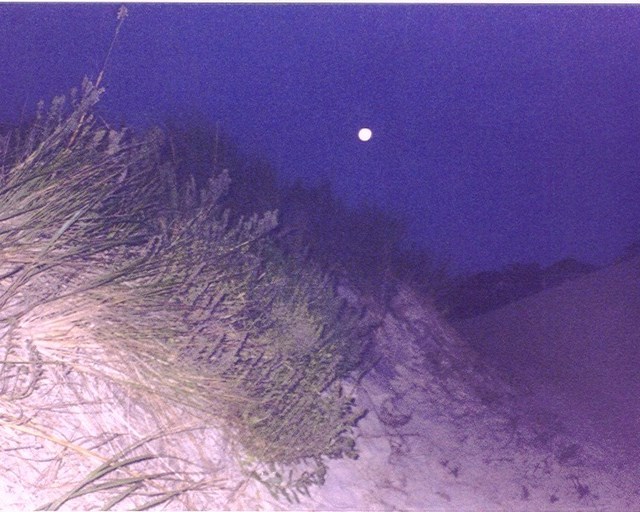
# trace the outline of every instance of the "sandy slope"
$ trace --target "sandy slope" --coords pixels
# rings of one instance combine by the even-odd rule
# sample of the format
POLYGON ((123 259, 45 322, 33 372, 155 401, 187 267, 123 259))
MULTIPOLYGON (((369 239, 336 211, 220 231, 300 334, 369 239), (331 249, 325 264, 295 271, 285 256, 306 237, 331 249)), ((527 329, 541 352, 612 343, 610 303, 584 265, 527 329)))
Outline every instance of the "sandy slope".
MULTIPOLYGON (((1 422, 10 411, 0 411, 0 447, 5 473, 0 472, 0 510, 30 509, 66 494, 112 454, 136 446, 126 456, 154 454, 151 459, 134 467, 136 473, 168 475, 177 489, 189 488, 159 508, 169 510, 313 510, 467 512, 536 512, 619 511, 640 512, 640 488, 627 469, 619 470, 594 437, 570 416, 563 421, 556 412, 576 411, 546 386, 538 386, 536 393, 523 394, 477 355, 467 342, 439 318, 433 307, 407 290, 401 290, 389 305, 365 304, 378 326, 374 333, 376 348, 374 368, 352 387, 359 403, 370 411, 358 427, 359 460, 330 460, 326 484, 298 503, 277 502, 262 485, 245 475, 216 425, 198 423, 199 418, 179 407, 171 416, 154 414, 160 407, 121 393, 114 384, 89 383, 92 376, 57 379, 53 373, 33 395, 35 420, 56 436, 40 435, 25 423, 7 427, 1 422), (65 410, 42 407, 53 394, 68 397, 58 402, 69 405, 65 410), (159 422, 171 418, 171 433, 159 422)), ((619 377, 621 385, 632 377, 604 372, 607 361, 621 362, 602 350, 593 355, 559 342, 565 322, 551 319, 565 309, 574 319, 569 325, 578 326, 580 303, 553 304, 553 313, 542 298, 530 297, 528 305, 514 304, 509 310, 521 311, 531 325, 506 320, 505 310, 473 326, 460 327, 494 342, 492 360, 510 364, 525 381, 573 383, 571 398, 581 389, 597 389, 591 379, 581 388, 579 377, 586 373, 576 362, 597 356, 600 382, 619 377), (524 340, 537 339, 540 317, 554 327, 554 336, 547 335, 548 348, 525 353, 519 346, 530 346, 524 340)), ((595 275, 544 293, 547 300, 564 290, 565 296, 588 297, 597 304, 583 312, 607 311, 611 331, 621 335, 620 350, 629 350, 627 336, 638 332, 620 324, 615 312, 625 311, 625 300, 634 300, 611 283, 629 283, 631 265, 607 270, 600 281, 595 275), (592 287, 611 289, 608 300, 595 297, 592 287)), ((61 509, 96 509, 110 499, 91 492, 66 503, 61 509)), ((119 509, 134 509, 142 502, 126 494, 118 504, 119 509)), ((473 342, 489 350, 489 343, 477 337, 473 342)), ((352 295, 351 300, 362 303, 364 299, 352 295)), ((157 481, 149 477, 150 491, 157 481)))
POLYGON ((552 406, 565 402, 565 413, 576 422, 584 421, 595 428, 599 435, 608 440, 632 461, 640 461, 640 258, 634 258, 540 293, 481 316, 461 322, 455 326, 485 356, 525 382, 552 406))
POLYGON ((617 471, 606 451, 574 425, 567 425, 535 395, 523 395, 482 362, 463 340, 439 318, 432 308, 404 290, 395 299, 386 313, 381 327, 375 334, 381 361, 362 383, 359 400, 370 408, 370 414, 362 423, 359 444, 361 458, 357 461, 339 461, 332 463, 327 484, 300 507, 316 510, 417 510, 438 512, 549 511, 640 511, 639 487, 627 471, 617 471))

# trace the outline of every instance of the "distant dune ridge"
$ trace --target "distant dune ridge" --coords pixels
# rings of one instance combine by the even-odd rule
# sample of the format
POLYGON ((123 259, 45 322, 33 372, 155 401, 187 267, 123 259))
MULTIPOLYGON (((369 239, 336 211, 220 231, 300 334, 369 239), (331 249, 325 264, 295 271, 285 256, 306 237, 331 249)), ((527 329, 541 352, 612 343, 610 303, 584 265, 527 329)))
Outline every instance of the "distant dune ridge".
POLYGON ((484 271, 475 274, 454 278, 447 286, 436 292, 436 305, 445 312, 448 318, 455 321, 474 317, 483 314, 510 303, 559 285, 566 281, 599 270, 596 266, 579 261, 573 258, 566 258, 546 267, 542 267, 537 263, 525 264, 517 263, 506 266, 502 270, 484 271))
POLYGON ((577 423, 584 420, 630 458, 637 460, 640 449, 640 258, 636 256, 595 272, 546 290, 480 316, 455 323, 456 328, 481 353, 552 403, 555 395, 563 394, 577 423))

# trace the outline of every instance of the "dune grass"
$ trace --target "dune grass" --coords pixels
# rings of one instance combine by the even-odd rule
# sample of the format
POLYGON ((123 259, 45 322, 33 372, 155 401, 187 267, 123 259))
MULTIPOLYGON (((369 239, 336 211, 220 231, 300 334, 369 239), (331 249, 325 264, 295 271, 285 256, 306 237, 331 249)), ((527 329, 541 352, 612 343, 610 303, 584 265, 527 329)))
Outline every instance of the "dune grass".
MULTIPOLYGON (((206 421, 222 426, 235 443, 247 473, 266 484, 274 494, 290 498, 325 480, 325 459, 356 455, 352 428, 361 414, 340 382, 356 366, 365 341, 359 333, 359 316, 337 296, 332 279, 309 262, 286 256, 269 238, 277 223, 276 211, 237 220, 219 206, 231 179, 226 171, 216 175, 203 187, 197 187, 193 178, 179 180, 170 164, 162 159, 163 134, 154 129, 139 137, 124 130, 112 130, 92 115, 103 90, 87 79, 79 90, 53 100, 48 110, 40 103, 32 126, 3 136, 0 175, 0 401, 5 425, 34 431, 36 424, 5 413, 28 399, 39 386, 71 374, 89 375, 125 387, 129 396, 154 405, 157 415, 171 403, 188 407, 206 421)), ((158 454, 102 456, 102 465, 44 508, 55 508, 86 493, 114 491, 106 503, 114 506, 140 489, 148 478, 129 473, 110 483, 94 483, 116 470, 138 465, 158 454)), ((37 431, 50 441, 58 437, 40 424, 37 431)), ((173 486, 160 495, 169 500, 176 491, 173 486)), ((55 408, 55 396, 41 408, 55 408)))

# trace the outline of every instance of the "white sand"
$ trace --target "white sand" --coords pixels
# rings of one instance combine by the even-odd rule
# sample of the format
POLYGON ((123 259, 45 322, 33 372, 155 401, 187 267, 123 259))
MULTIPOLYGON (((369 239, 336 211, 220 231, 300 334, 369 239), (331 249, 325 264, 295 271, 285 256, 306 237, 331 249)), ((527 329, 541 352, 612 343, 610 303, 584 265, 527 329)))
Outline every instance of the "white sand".
MULTIPOLYGON (((199 509, 236 510, 408 510, 440 512, 547 511, 640 511, 639 479, 603 446, 597 432, 614 434, 613 445, 632 441, 639 408, 638 382, 634 371, 638 366, 638 259, 574 281, 456 326, 488 357, 484 360, 423 301, 404 289, 387 309, 369 303, 369 314, 382 322, 375 334, 378 363, 356 388, 359 403, 371 410, 358 428, 360 459, 330 461, 327 482, 300 503, 276 502, 261 485, 243 476, 214 427, 193 432, 198 437, 186 453, 178 436, 158 444, 164 454, 184 457, 154 461, 177 473, 188 470, 193 482, 221 481, 202 492, 195 490, 161 506, 167 510, 199 509), (522 395, 517 386, 531 387, 531 392, 522 395), (502 374, 491 368, 494 362, 502 366, 502 374), (518 379, 507 385, 511 374, 518 379)), ((83 476, 100 462, 62 452, 60 445, 0 428, 4 465, 11 463, 12 473, 0 474, 0 509, 31 509, 69 490, 75 475, 83 476), (47 484, 33 475, 48 474, 47 484), (19 460, 31 460, 22 467, 19 460)), ((58 437, 90 447, 88 440, 100 437, 101 414, 127 419, 117 426, 121 436, 94 449, 99 452, 115 441, 121 448, 158 430, 151 413, 145 420, 144 403, 131 421, 126 416, 134 406, 129 400, 113 400, 106 389, 95 386, 102 401, 89 415, 63 417, 51 410, 40 417, 58 437)), ((66 504, 63 509, 98 507, 90 496, 66 504)), ((189 412, 178 411, 174 417, 189 420, 189 412)), ((133 508, 124 499, 119 508, 133 508)))
MULTIPOLYGON (((546 386, 541 387, 547 394, 533 393, 521 394, 517 382, 510 387, 468 347, 431 309, 405 291, 396 300, 376 337, 384 360, 364 382, 373 412, 362 424, 361 461, 334 463, 327 485, 318 492, 309 508, 317 510, 402 510, 447 511, 640 511, 640 481, 628 468, 618 469, 616 460, 585 425, 575 421, 575 414, 563 415, 568 406, 562 397, 555 400, 546 386), (384 403, 400 419, 411 416, 406 424, 396 427, 378 421, 385 416, 384 403)), ((529 369, 525 379, 537 382, 535 368, 545 368, 545 375, 576 375, 580 373, 579 365, 569 368, 559 355, 548 358, 558 364, 555 370, 533 363, 532 356, 518 349, 537 328, 531 321, 551 295, 564 297, 568 301, 594 292, 589 287, 604 288, 604 281, 611 288, 607 296, 628 296, 617 287, 629 285, 629 265, 621 277, 615 269, 570 284, 537 298, 543 304, 511 305, 529 314, 528 330, 515 320, 501 322, 498 328, 519 338, 497 361, 506 364, 515 360, 529 369)), ((502 311, 468 328, 467 333, 492 333, 496 323, 503 319, 502 311)), ((620 303, 605 307, 609 314, 629 312, 620 303)), ((637 330, 623 331, 619 322, 610 318, 609 325, 618 326, 616 331, 636 335, 637 330)), ((549 351, 561 352, 562 343, 555 337, 549 351)), ((585 308, 581 312, 593 321, 594 316, 585 308)), ((580 307, 567 304, 567 311, 573 312, 580 307)), ((608 359, 602 354, 598 359, 603 366, 608 359)), ((631 378, 618 372, 618 379, 631 378)), ((536 353, 548 354, 540 346, 536 353)), ((553 304, 556 315, 562 310, 553 304)), ((576 319, 568 323, 576 328, 576 319)))

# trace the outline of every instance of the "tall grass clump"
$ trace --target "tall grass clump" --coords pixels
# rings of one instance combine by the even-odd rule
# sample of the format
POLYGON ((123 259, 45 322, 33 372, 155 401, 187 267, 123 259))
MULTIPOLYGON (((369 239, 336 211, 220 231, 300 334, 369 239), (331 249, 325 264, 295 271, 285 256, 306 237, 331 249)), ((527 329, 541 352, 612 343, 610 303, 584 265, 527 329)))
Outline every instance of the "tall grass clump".
POLYGON ((92 109, 104 91, 86 79, 79 91, 72 92, 70 101, 57 97, 47 110, 41 102, 32 126, 5 135, 0 142, 0 371, 0 406, 7 411, 28 397, 49 374, 51 368, 94 375, 126 387, 130 394, 158 404, 155 413, 160 414, 165 402, 186 405, 207 422, 224 423, 226 432, 238 447, 238 457, 249 474, 266 484, 274 494, 291 498, 324 481, 325 459, 355 455, 353 429, 360 414, 342 381, 356 367, 366 339, 359 333, 359 315, 339 299, 331 278, 311 263, 288 257, 274 243, 271 236, 277 224, 276 212, 239 218, 221 207, 231 179, 226 171, 215 174, 202 186, 191 176, 179 178, 170 162, 163 160, 165 139, 157 129, 139 137, 125 130, 113 131, 93 116, 92 109))

